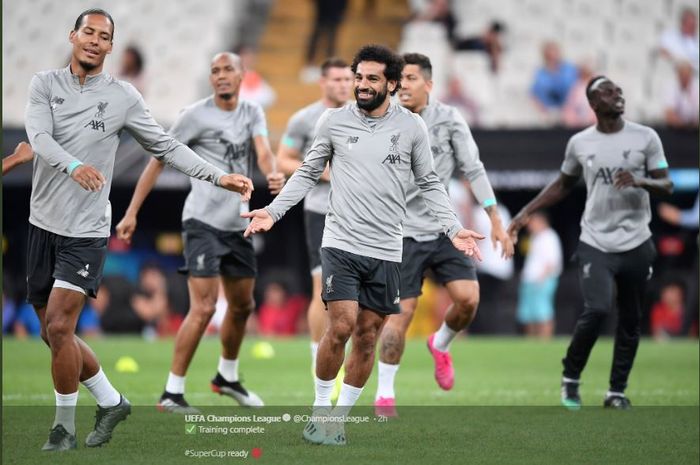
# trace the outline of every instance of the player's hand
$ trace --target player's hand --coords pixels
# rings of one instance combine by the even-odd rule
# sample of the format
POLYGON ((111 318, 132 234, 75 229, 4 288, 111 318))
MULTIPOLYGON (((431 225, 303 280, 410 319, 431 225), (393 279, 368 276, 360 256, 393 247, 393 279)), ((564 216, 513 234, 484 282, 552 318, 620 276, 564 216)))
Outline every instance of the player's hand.
POLYGON ((269 231, 275 223, 268 211, 264 209, 258 209, 250 212, 240 214, 242 217, 251 219, 251 221, 244 233, 244 237, 248 237, 252 234, 269 231))
POLYGON ((466 255, 472 257, 472 256, 481 261, 482 259, 481 253, 476 241, 484 239, 486 237, 471 230, 461 229, 452 240, 454 247, 461 251, 466 255))
POLYGON ((237 192, 241 195, 242 201, 246 202, 250 200, 251 195, 254 188, 252 181, 245 176, 233 173, 235 174, 229 174, 222 176, 219 180, 219 186, 230 191, 237 192))
POLYGON ((518 238, 518 234, 521 229, 526 226, 530 219, 528 215, 521 211, 511 221, 507 229, 507 233, 510 238, 513 245, 517 244, 518 238))
POLYGON ((667 203, 663 202, 658 205, 657 210, 660 217, 666 222, 673 225, 679 225, 681 221, 681 211, 676 207, 667 203))
POLYGON ((133 235, 137 224, 136 216, 127 214, 123 217, 121 221, 117 224, 116 229, 118 239, 122 240, 129 244, 130 244, 133 235))
POLYGON ((75 168, 70 175, 73 180, 80 184, 83 189, 94 192, 100 191, 106 183, 106 179, 101 172, 100 172, 95 168, 89 165, 84 164, 75 168))
POLYGON ((614 187, 618 189, 622 189, 626 187, 640 187, 640 179, 627 170, 621 170, 616 173, 614 179, 614 187))
POLYGON ((32 160, 34 155, 33 149, 28 143, 24 142, 20 142, 15 148, 13 154, 17 158, 19 163, 26 163, 32 160))
POLYGON ((267 175, 266 177, 268 184, 268 188, 271 194, 275 195, 279 193, 282 189, 284 185, 286 180, 284 174, 280 172, 274 172, 267 175))
POLYGON ((505 232, 499 221, 499 223, 491 229, 491 238, 493 249, 497 251, 497 244, 500 243, 501 247, 501 254, 502 258, 509 259, 513 256, 514 252, 514 245, 509 235, 505 232))

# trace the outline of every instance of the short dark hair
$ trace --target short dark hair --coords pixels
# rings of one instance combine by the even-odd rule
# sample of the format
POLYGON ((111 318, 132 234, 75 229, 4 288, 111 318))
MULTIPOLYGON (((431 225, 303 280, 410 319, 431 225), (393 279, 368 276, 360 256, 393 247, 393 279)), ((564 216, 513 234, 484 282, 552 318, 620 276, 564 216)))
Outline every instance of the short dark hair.
POLYGON ((609 80, 606 76, 602 75, 598 75, 593 77, 592 77, 587 84, 585 91, 586 97, 590 100, 592 96, 591 86, 598 80, 601 79, 609 80))
POLYGON ((92 8, 82 12, 76 19, 73 31, 77 32, 80 28, 83 22, 85 16, 90 15, 100 15, 105 17, 109 20, 112 25, 111 41, 113 41, 114 35, 115 24, 113 19, 111 15, 106 11, 102 9, 98 8, 92 8))
POLYGON ((142 73, 144 66, 144 58, 140 50, 134 45, 128 45, 124 51, 124 53, 131 53, 134 59, 136 68, 137 68, 137 73, 142 73))
POLYGON ((425 55, 418 53, 407 53, 402 55, 402 57, 406 65, 418 65, 423 75, 426 80, 432 80, 432 65, 429 58, 425 55))
POLYGON ((321 66, 321 72, 322 76, 326 76, 329 69, 334 68, 346 68, 350 66, 342 58, 336 57, 330 57, 323 62, 321 66))
POLYGON ((389 94, 393 95, 399 90, 400 86, 401 74, 404 64, 403 58, 387 47, 380 45, 372 44, 363 46, 354 57, 351 67, 352 72, 356 73, 358 64, 363 61, 374 61, 385 65, 384 74, 387 81, 395 81, 397 84, 395 90, 389 94))

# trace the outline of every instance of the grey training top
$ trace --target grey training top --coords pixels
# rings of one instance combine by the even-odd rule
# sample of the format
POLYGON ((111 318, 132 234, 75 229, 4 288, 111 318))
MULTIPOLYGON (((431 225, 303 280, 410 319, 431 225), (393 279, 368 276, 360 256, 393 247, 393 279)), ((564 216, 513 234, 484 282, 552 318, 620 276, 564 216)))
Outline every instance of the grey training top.
POLYGON ((284 189, 266 209, 276 222, 311 189, 323 172, 326 162, 330 161, 331 188, 322 246, 336 248, 359 255, 400 263, 402 256, 402 223, 405 217, 406 191, 412 182, 419 186, 428 206, 434 213, 446 233, 453 238, 462 227, 452 208, 444 187, 434 170, 426 126, 420 117, 393 103, 383 117, 379 118, 372 130, 355 102, 351 102, 341 108, 327 110, 319 120, 314 141, 302 165, 290 179, 284 189), (411 172, 415 177, 415 182, 411 178, 411 172))
MULTIPOLYGON (((267 128, 263 109, 259 104, 241 99, 234 111, 225 111, 216 106, 212 95, 187 107, 181 112, 169 132, 174 138, 189 146, 201 157, 213 165, 227 172, 233 172, 250 176, 253 149, 253 138, 260 135, 267 136, 267 128)), ((222 189, 200 180, 191 178, 191 190, 185 202, 182 214, 182 220, 195 219, 221 230, 228 231, 243 231, 247 226, 248 220, 240 217, 240 213, 248 210, 248 203, 242 203, 240 194, 222 189)))
POLYGON ((602 251, 611 253, 628 251, 640 245, 652 235, 648 225, 651 219, 649 196, 648 192, 641 188, 629 187, 618 189, 614 187, 614 177, 618 171, 627 170, 638 176, 644 176, 649 171, 668 167, 660 139, 655 131, 648 127, 624 120, 624 126, 621 131, 609 134, 599 132, 594 125, 572 136, 567 145, 565 158, 561 168, 562 173, 572 176, 583 175, 587 188, 587 198, 584 213, 581 222, 581 241, 602 251))
MULTIPOLYGON (((478 202, 485 208, 496 204, 495 196, 479 156, 479 151, 465 120, 456 108, 435 101, 430 103, 420 114, 428 128, 430 143, 435 165, 435 169, 442 183, 446 186, 456 170, 471 183, 471 189, 478 202)), ((436 239, 442 231, 440 225, 431 214, 417 186, 412 184, 407 189, 407 212, 404 224, 404 237, 409 237, 420 241, 436 239)))
POLYGON ((87 76, 82 87, 77 76, 67 68, 36 73, 30 85, 25 124, 30 143, 37 155, 34 160, 29 222, 36 226, 56 234, 71 237, 108 237, 110 233, 111 211, 109 200, 115 157, 121 131, 125 129, 147 150, 164 162, 188 175, 216 184, 223 171, 205 162, 189 149, 169 136, 154 120, 140 95, 132 85, 114 78, 106 73, 87 76), (86 191, 68 175, 81 163, 91 165, 102 173, 108 181, 100 192, 86 191))
MULTIPOLYGON (((304 157, 310 147, 314 137, 314 130, 317 122, 320 117, 327 108, 320 100, 303 108, 295 113, 290 119, 282 139, 281 143, 298 151, 304 157)), ((304 207, 305 210, 324 215, 328 212, 328 198, 330 190, 330 184, 326 181, 319 180, 318 184, 311 189, 305 198, 304 207)))

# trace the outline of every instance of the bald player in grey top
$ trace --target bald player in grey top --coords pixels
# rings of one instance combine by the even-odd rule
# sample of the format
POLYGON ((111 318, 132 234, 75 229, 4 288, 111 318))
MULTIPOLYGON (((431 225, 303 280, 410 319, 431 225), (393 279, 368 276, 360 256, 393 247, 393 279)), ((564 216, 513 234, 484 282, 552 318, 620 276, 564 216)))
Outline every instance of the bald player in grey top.
POLYGON ((509 231, 514 239, 525 224, 530 213, 555 203, 568 194, 582 175, 586 184, 587 196, 579 245, 576 253, 584 299, 584 310, 578 319, 563 365, 561 401, 568 409, 578 409, 582 404, 578 389, 580 377, 606 317, 614 306, 613 299, 617 300, 618 322, 609 388, 603 403, 605 407, 627 409, 632 405, 624 393, 639 343, 640 333, 641 307, 656 254, 648 224, 651 218, 648 195, 670 195, 674 187, 668 176, 668 166, 659 137, 652 129, 623 119, 625 101, 621 88, 605 76, 596 76, 589 81, 586 91, 589 103, 596 114, 597 124, 576 134, 569 140, 559 178, 546 187, 513 218, 509 231))
MULTIPOLYGON (((187 272, 190 298, 190 310, 176 336, 173 359, 165 388, 157 406, 162 410, 177 413, 193 413, 192 409, 184 398, 186 374, 198 344, 214 312, 221 284, 229 302, 220 333, 222 348, 218 371, 210 385, 216 393, 230 396, 240 404, 248 406, 260 406, 264 403, 256 394, 243 388, 238 378, 238 354, 245 332, 245 321, 254 308, 253 295, 257 266, 252 240, 242 237, 248 222, 240 214, 248 211, 248 205, 226 192, 222 192, 194 179, 182 213, 185 266, 181 271, 187 272)), ((275 159, 269 145, 265 114, 258 103, 239 99, 240 87, 245 71, 239 56, 228 52, 215 54, 210 63, 209 80, 214 94, 184 108, 170 130, 172 136, 190 147, 207 161, 224 169, 234 169, 244 173, 251 173, 254 156, 260 169, 267 176, 270 192, 277 193, 284 183, 284 175, 275 172, 275 159)), ((126 214, 117 226, 118 237, 130 242, 135 229, 137 214, 163 168, 163 164, 153 160, 146 168, 138 182, 126 214)))

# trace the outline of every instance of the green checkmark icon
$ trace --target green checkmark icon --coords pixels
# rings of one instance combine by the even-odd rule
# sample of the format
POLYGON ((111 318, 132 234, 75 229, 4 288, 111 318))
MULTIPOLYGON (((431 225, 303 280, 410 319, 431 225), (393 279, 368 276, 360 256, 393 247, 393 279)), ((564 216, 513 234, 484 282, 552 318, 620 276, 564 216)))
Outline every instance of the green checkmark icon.
POLYGON ((192 424, 190 425, 186 425, 185 430, 187 434, 196 434, 196 430, 197 426, 196 424, 192 424))

